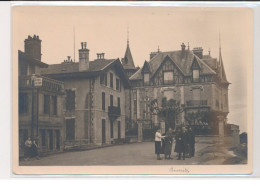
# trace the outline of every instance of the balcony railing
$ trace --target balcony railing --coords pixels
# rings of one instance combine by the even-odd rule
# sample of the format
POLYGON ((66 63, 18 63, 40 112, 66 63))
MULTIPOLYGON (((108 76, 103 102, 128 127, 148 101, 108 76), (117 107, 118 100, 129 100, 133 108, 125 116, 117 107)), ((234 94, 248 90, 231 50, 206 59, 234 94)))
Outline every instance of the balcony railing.
MULTIPOLYGON (((55 92, 62 92, 64 89, 64 84, 63 82, 48 78, 43 76, 35 75, 34 78, 42 78, 42 85, 40 86, 36 86, 35 84, 35 88, 39 88, 45 90, 55 92)), ((19 78, 19 88, 32 88, 32 76, 22 76, 20 77, 19 78)))
POLYGON ((188 100, 190 101, 186 101, 186 106, 190 107, 199 106, 208 106, 207 100, 188 100))
POLYGON ((108 114, 110 118, 110 119, 114 120, 120 116, 121 114, 121 108, 120 107, 110 106, 108 108, 108 114))

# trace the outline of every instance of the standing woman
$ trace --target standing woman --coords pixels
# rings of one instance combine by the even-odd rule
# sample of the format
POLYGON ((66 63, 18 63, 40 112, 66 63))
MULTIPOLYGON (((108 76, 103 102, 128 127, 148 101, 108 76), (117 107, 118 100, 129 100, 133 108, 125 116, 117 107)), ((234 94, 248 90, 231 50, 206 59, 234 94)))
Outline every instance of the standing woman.
POLYGON ((172 130, 170 127, 169 129, 166 133, 165 139, 164 142, 165 140, 165 145, 164 149, 165 159, 172 159, 171 156, 172 149, 173 137, 172 130))
POLYGON ((175 139, 176 140, 175 149, 174 151, 177 153, 178 153, 178 159, 176 160, 180 160, 181 159, 181 155, 183 152, 183 138, 181 128, 178 128, 176 132, 175 139))
POLYGON ((161 131, 159 128, 155 134, 155 154, 157 154, 157 160, 161 160, 160 155, 162 152, 161 143, 161 139, 165 137, 161 135, 161 131))

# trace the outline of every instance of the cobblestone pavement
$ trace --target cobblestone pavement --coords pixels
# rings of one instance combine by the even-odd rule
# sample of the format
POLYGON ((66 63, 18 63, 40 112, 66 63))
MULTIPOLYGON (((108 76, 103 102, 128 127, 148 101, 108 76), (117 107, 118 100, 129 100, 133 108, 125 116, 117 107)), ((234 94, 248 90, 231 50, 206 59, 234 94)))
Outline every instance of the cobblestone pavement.
MULTIPOLYGON (((195 153, 195 157, 191 158, 186 158, 186 160, 177 160, 176 153, 172 153, 173 160, 156 160, 156 156, 154 153, 154 142, 145 142, 139 143, 127 144, 102 148, 91 150, 71 152, 66 152, 57 154, 53 154, 45 157, 43 157, 39 160, 34 159, 26 161, 20 161, 20 166, 71 166, 94 165, 190 165, 197 164, 198 160, 198 153, 195 153)), ((209 144, 197 143, 195 147, 196 151, 197 152, 203 148, 209 146, 209 144)), ((160 156, 163 157, 163 155, 160 156)))

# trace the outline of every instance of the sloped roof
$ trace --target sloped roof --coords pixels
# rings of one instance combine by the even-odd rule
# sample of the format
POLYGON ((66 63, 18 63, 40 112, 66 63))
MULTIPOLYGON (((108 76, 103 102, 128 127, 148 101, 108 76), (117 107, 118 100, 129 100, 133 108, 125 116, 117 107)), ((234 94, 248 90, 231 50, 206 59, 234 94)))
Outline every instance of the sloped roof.
MULTIPOLYGON (((202 60, 194 54, 193 53, 193 52, 189 50, 185 50, 185 56, 182 60, 181 55, 182 52, 179 49, 178 51, 160 52, 151 59, 148 63, 150 67, 151 71, 151 75, 154 76, 157 71, 166 57, 168 56, 176 65, 183 74, 184 76, 188 76, 192 75, 191 71, 191 67, 194 57, 195 57, 198 63, 201 68, 201 74, 216 74, 216 72, 208 65, 202 60)), ((142 79, 141 69, 134 74, 130 77, 130 80, 141 79, 142 79)))
POLYGON ((83 71, 79 71, 79 62, 65 62, 58 64, 49 65, 49 67, 45 69, 42 69, 41 72, 44 75, 49 76, 53 78, 62 79, 66 78, 79 77, 91 77, 99 75, 105 72, 109 69, 114 67, 117 71, 122 80, 125 84, 126 88, 130 88, 130 83, 128 78, 119 59, 96 59, 98 60, 90 61, 90 65, 89 70, 83 71))
MULTIPOLYGON (((49 67, 45 69, 42 69, 42 74, 59 74, 79 72, 79 62, 64 62, 60 64, 57 64, 49 65, 49 67)), ((115 59, 102 59, 98 60, 90 61, 90 69, 87 71, 99 71, 101 70, 111 63, 115 61, 115 59)))
POLYGON ((26 54, 26 53, 19 50, 18 49, 18 54, 19 62, 26 61, 26 62, 34 64, 41 67, 48 67, 48 64, 45 63, 39 60, 34 58, 30 55, 26 54))
POLYGON ((212 57, 208 55, 204 55, 202 60, 212 69, 216 71, 217 67, 217 62, 218 64, 217 58, 212 58, 212 57))
POLYGON ((129 44, 127 44, 127 46, 126 50, 125 55, 122 61, 122 66, 123 64, 124 69, 135 69, 135 67, 132 55, 130 49, 129 44))

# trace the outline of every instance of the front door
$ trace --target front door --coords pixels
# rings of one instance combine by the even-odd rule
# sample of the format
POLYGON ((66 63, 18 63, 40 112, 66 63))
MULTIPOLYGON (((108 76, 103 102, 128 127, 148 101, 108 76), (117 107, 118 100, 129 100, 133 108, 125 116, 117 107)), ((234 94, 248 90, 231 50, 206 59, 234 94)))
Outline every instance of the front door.
POLYGON ((53 150, 53 131, 51 130, 49 130, 49 149, 52 150, 53 150))
POLYGON ((105 126, 105 119, 102 119, 102 142, 103 144, 107 141, 105 139, 106 137, 105 131, 106 133, 105 126))
POLYGON ((122 122, 118 121, 118 139, 121 139, 121 123, 122 122))
POLYGON ((56 130, 56 149, 59 150, 60 148, 60 131, 58 130, 56 130))

